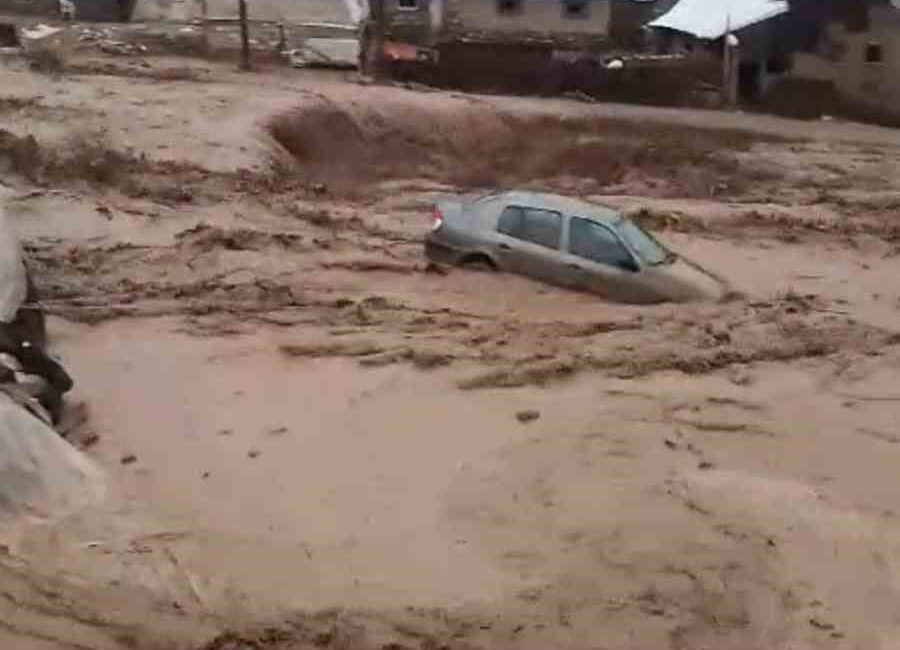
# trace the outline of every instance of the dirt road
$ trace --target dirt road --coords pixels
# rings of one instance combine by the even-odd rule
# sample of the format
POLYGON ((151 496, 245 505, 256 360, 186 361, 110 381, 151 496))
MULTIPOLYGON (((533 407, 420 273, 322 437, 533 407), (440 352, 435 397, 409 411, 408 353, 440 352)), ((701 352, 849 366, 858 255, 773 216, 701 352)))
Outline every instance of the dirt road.
POLYGON ((0 640, 15 648, 205 648, 209 650, 322 648, 889 649, 898 639, 897 411, 900 207, 900 139, 895 131, 835 123, 804 124, 764 117, 423 92, 359 85, 332 75, 278 71, 242 76, 221 65, 170 59, 84 59, 59 80, 5 68, 0 126, 11 133, 3 150, 5 209, 26 240, 60 353, 91 413, 72 439, 112 478, 112 500, 61 522, 16 527, 0 558, 0 640), (676 249, 729 278, 739 296, 725 303, 642 307, 615 305, 511 276, 427 267, 420 251, 431 202, 449 192, 507 185, 529 185, 622 207, 676 249))

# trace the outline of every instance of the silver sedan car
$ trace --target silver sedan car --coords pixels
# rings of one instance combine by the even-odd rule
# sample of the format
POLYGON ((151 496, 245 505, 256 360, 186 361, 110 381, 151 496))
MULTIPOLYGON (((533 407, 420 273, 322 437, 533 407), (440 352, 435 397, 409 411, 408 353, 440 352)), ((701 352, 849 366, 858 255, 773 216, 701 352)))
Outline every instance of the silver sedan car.
POLYGON ((635 303, 719 299, 728 292, 727 282, 715 274, 667 249, 648 233, 613 209, 552 194, 511 191, 475 198, 440 202, 434 208, 434 223, 425 243, 426 257, 438 264, 477 265, 524 275, 553 284, 598 294, 612 301, 635 303))

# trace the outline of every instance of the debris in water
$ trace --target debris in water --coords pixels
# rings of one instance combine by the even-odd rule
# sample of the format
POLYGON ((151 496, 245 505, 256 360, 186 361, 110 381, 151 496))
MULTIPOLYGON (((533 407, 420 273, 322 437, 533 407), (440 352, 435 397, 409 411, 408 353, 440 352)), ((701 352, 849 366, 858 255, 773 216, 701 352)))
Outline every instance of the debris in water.
POLYGON ((528 423, 539 419, 541 415, 539 411, 532 409, 523 410, 516 413, 517 420, 521 423, 528 423))
POLYGON ((99 434, 95 433, 89 433, 83 437, 78 440, 78 447, 83 450, 89 449, 99 442, 100 438, 99 434))
POLYGON ((809 618, 810 625, 818 629, 826 631, 830 631, 835 629, 835 625, 821 620, 816 617, 809 618))

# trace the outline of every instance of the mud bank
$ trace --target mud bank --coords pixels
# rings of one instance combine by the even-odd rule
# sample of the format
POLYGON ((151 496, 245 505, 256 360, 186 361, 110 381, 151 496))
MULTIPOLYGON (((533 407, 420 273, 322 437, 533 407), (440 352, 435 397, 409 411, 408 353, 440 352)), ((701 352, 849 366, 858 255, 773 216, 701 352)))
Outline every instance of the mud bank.
POLYGON ((708 196, 711 188, 752 180, 752 174, 741 174, 734 152, 750 150, 754 143, 785 140, 738 130, 710 130, 600 118, 552 116, 520 116, 477 105, 450 112, 439 113, 409 103, 399 114, 390 107, 349 107, 327 102, 311 103, 271 118, 266 128, 274 140, 297 162, 299 171, 307 178, 352 184, 397 178, 424 177, 454 185, 494 188, 556 178, 581 178, 602 186, 621 182, 627 174, 639 172, 650 176, 675 179, 675 193, 708 196))

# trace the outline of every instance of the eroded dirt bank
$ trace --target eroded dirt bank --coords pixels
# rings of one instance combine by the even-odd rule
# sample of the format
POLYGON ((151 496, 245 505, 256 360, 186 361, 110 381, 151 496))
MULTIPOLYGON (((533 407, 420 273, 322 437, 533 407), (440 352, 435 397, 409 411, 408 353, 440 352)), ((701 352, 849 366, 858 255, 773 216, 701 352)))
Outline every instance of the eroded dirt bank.
POLYGON ((898 363, 900 157, 894 132, 848 125, 808 125, 764 119, 368 88, 306 74, 239 76, 213 66, 202 82, 68 75, 57 81, 9 69, 18 100, 2 103, 5 208, 27 242, 62 356, 90 413, 72 439, 109 473, 121 500, 55 525, 28 526, 4 542, 1 639, 18 648, 207 648, 489 648, 891 648, 897 636, 895 473, 898 363), (737 292, 723 304, 618 306, 510 276, 428 268, 420 252, 431 202, 447 193, 509 185, 555 190, 621 207, 677 249, 729 278, 737 292))

